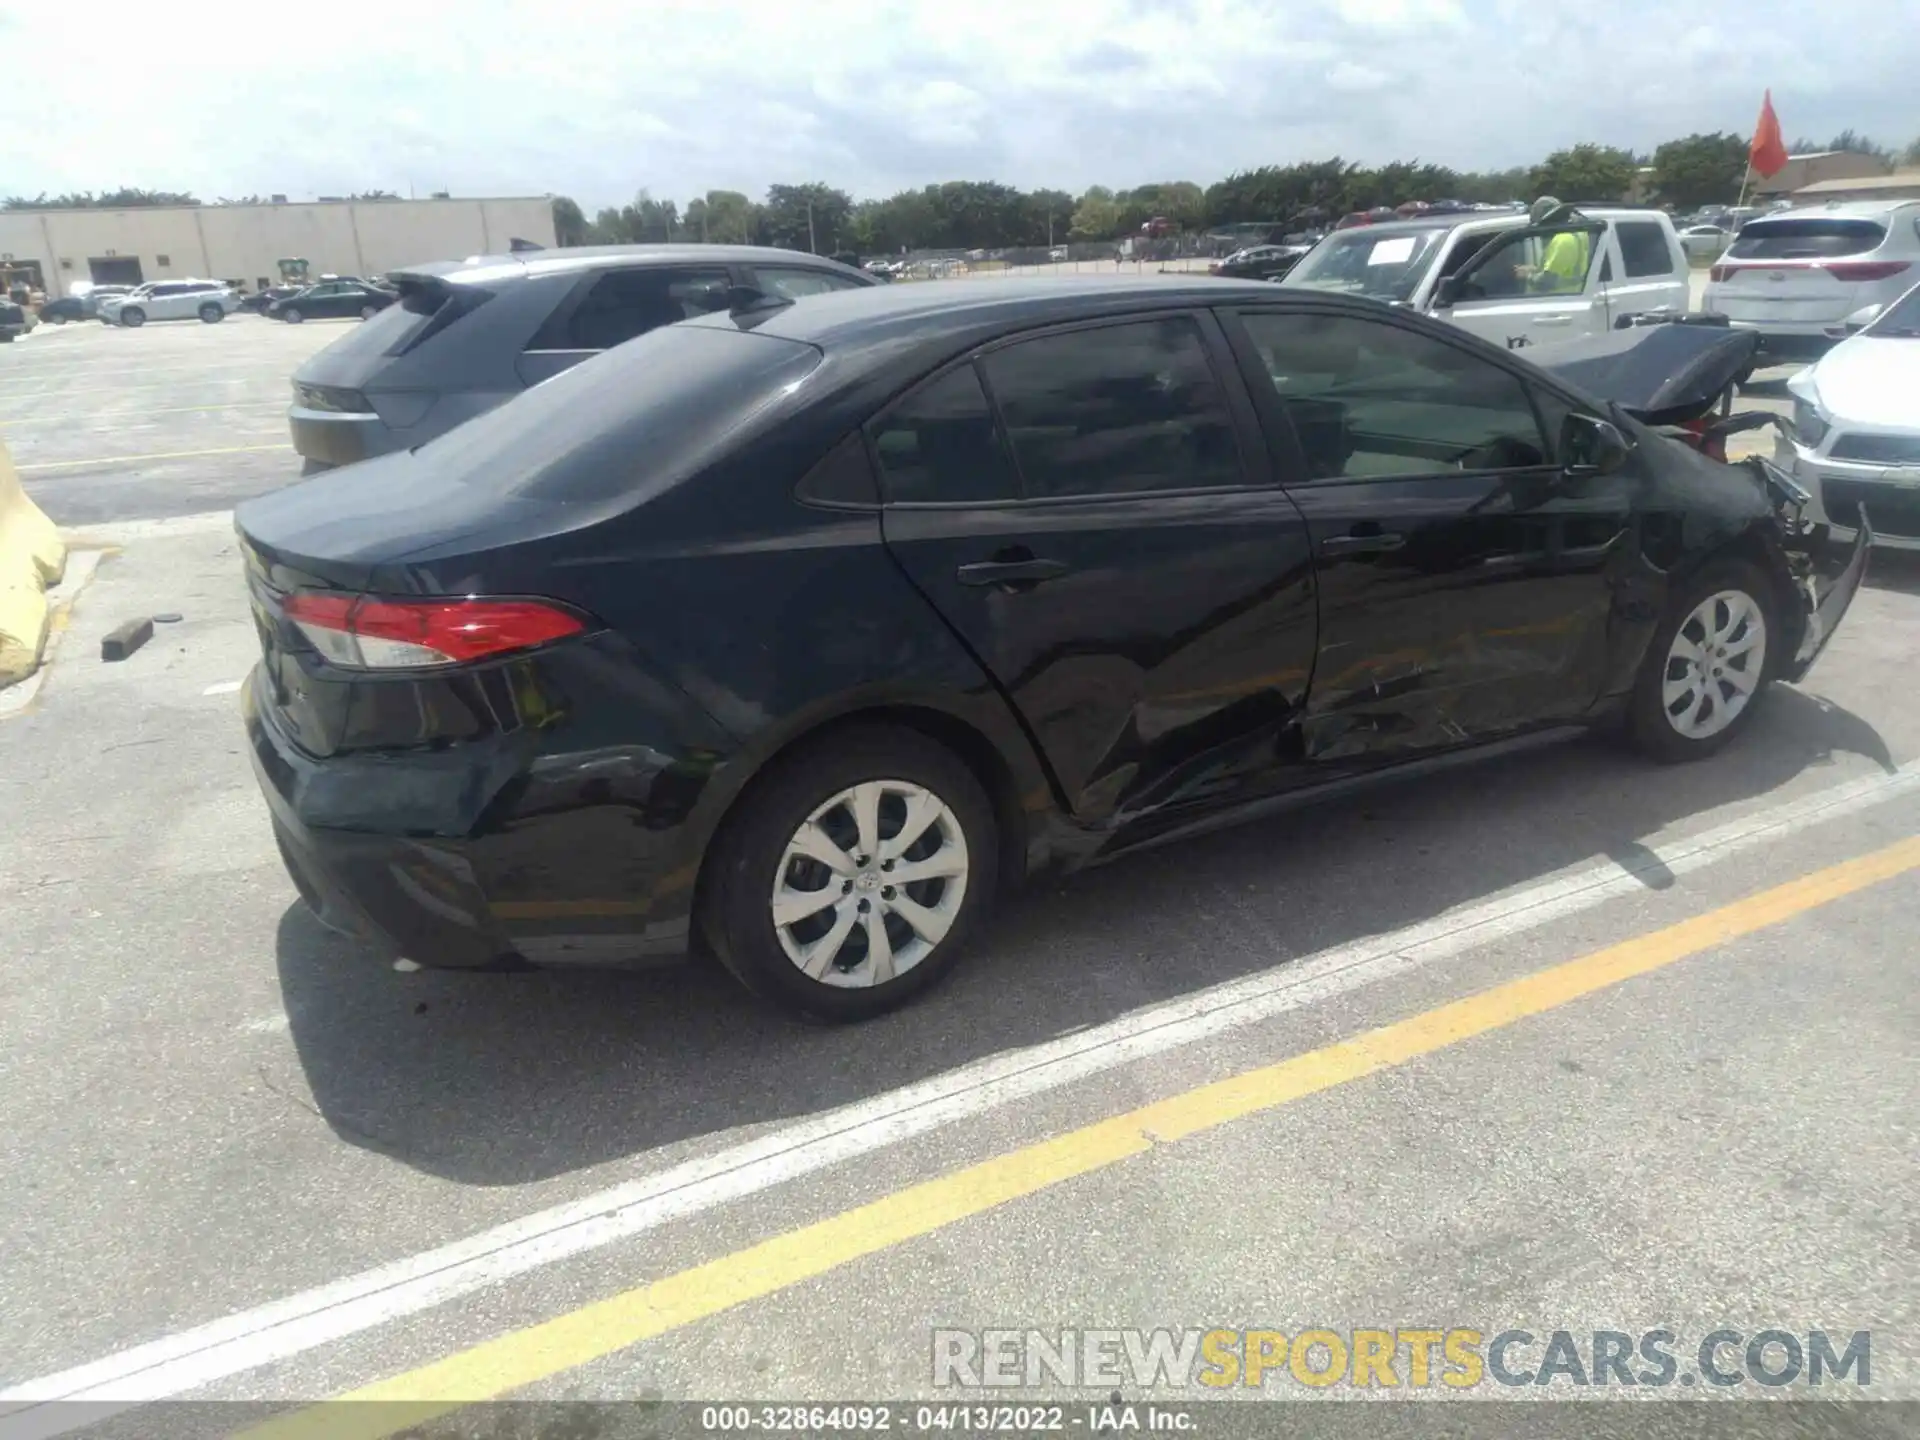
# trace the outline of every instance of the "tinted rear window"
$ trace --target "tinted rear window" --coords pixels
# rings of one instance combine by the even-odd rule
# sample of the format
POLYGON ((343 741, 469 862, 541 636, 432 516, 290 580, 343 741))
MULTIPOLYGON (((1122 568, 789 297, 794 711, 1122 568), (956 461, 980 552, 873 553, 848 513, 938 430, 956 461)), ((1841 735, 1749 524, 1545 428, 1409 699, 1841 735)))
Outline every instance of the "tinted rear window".
POLYGON ((662 327, 561 373, 421 448, 421 457, 446 467, 466 483, 504 495, 561 503, 644 496, 702 468, 797 390, 823 357, 812 345, 727 328, 696 324, 662 327))
POLYGON ((1839 257, 1871 252, 1885 240, 1886 227, 1873 221, 1835 217, 1811 217, 1752 221, 1742 228, 1726 254, 1728 259, 1809 259, 1839 257))
POLYGON ((345 333, 328 348, 331 355, 360 357, 397 356, 407 352, 432 333, 444 328, 491 298, 491 293, 471 286, 401 282, 399 301, 386 307, 345 333))

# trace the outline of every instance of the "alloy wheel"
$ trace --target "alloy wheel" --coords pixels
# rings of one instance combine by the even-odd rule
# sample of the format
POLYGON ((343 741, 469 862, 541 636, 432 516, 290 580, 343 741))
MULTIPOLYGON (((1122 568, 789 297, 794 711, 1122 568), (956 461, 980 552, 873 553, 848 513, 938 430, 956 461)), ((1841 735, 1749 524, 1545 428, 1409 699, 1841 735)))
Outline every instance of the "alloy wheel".
POLYGON ((815 809, 787 842, 775 874, 770 900, 774 930, 787 957, 809 978, 832 987, 857 988, 881 985, 909 971, 933 952, 959 917, 970 871, 967 838, 952 807, 933 791, 909 781, 867 780, 844 789, 815 809))
POLYGON ((1753 597, 1741 590, 1721 590, 1703 599, 1675 631, 1662 679, 1662 709, 1675 732, 1689 740, 1706 740, 1726 730, 1750 703, 1764 679, 1767 657, 1767 631, 1765 611, 1753 597))

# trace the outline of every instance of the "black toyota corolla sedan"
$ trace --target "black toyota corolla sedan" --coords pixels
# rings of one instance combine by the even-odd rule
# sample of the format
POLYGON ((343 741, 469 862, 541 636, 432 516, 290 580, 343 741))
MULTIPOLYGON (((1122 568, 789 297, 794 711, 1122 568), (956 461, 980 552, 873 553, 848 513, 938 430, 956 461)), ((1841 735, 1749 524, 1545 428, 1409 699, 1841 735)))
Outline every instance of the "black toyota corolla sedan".
POLYGON ((903 1001, 944 972, 1006 886, 1040 867, 1077 867, 1369 771, 1546 727, 1618 721, 1659 760, 1707 755, 1741 731, 1770 680, 1803 675, 1859 584, 1865 552, 1799 520, 1793 488, 1765 466, 1714 461, 1515 355, 1413 314, 1343 297, 1200 279, 903 286, 781 300, 743 289, 734 308, 655 331, 574 368, 442 438, 243 505, 237 519, 264 658, 245 691, 250 745, 289 871, 322 915, 426 966, 488 967, 628 961, 705 946, 762 996, 829 1018, 865 1017, 903 1001))

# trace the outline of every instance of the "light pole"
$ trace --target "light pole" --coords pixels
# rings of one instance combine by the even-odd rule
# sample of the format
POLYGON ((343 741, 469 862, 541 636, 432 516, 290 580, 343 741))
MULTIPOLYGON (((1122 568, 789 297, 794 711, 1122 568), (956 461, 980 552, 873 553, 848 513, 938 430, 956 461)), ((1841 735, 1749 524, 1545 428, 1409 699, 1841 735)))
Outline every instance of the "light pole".
POLYGON ((813 205, 810 199, 807 203, 807 212, 809 232, 809 252, 817 255, 817 246, 815 238, 813 205))

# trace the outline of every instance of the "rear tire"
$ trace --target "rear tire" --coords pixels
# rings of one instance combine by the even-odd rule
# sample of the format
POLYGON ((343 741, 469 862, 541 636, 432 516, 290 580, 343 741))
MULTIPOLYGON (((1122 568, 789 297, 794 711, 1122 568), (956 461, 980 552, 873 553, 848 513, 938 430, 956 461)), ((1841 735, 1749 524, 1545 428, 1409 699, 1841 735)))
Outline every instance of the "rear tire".
POLYGON ((287 323, 292 324, 302 323, 305 317, 297 307, 284 307, 280 313, 280 318, 287 323))
POLYGON ((1777 648, 1783 639, 1775 622, 1774 591, 1757 568, 1743 561, 1723 561, 1711 563, 1674 593, 1667 612, 1649 644, 1629 707, 1628 732, 1639 750, 1661 763, 1680 763, 1710 756, 1729 743, 1751 723, 1782 657, 1777 648))
POLYGON ((48 318, 51 323, 57 326, 62 326, 67 323, 67 317, 63 314, 56 314, 48 318))
POLYGON ((750 991, 783 1009, 837 1022, 867 1019, 900 1006, 932 986, 950 969, 990 909, 997 889, 999 847, 993 808, 974 773, 952 751, 911 729, 864 723, 835 732, 782 758, 753 784, 715 841, 702 894, 704 930, 717 956, 750 991), (911 869, 921 873, 896 885, 890 879, 911 869))
POLYGON ((379 308, 371 305, 367 305, 362 308, 360 314, 360 318, 364 321, 372 318, 379 313, 379 308))
POLYGON ((211 324, 218 323, 225 318, 225 311, 219 304, 209 303, 200 307, 198 314, 203 323, 211 324))
POLYGON ((128 307, 121 310, 119 320, 122 325, 131 328, 137 328, 145 324, 147 318, 144 310, 134 307, 128 307))

